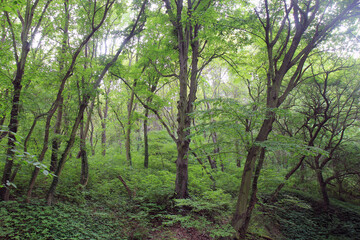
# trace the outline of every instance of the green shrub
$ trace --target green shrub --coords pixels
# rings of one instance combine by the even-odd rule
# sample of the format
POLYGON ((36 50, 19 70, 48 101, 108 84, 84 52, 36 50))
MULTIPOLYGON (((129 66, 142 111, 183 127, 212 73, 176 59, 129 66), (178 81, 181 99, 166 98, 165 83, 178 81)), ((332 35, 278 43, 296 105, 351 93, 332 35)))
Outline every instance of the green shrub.
POLYGON ((122 222, 107 212, 91 211, 92 209, 80 208, 71 204, 60 204, 51 207, 47 206, 43 206, 38 203, 34 204, 25 204, 14 202, 0 202, 0 238, 3 239, 118 239, 125 234, 122 230, 122 222))

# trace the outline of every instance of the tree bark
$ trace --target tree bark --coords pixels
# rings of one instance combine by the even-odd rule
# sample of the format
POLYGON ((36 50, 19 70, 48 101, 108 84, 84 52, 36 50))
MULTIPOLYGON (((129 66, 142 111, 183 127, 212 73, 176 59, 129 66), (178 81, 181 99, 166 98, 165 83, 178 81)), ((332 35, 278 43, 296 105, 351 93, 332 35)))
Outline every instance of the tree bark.
POLYGON ((14 88, 14 92, 12 102, 12 111, 11 109, 9 128, 8 136, 7 153, 6 151, 7 156, 2 179, 2 185, 5 187, 0 188, 0 199, 5 201, 9 201, 10 192, 8 183, 10 182, 10 178, 12 170, 13 163, 15 156, 15 151, 16 135, 18 128, 18 119, 20 103, 20 99, 21 91, 22 87, 21 82, 23 74, 23 70, 18 69, 16 77, 13 83, 14 88))
POLYGON ((61 126, 63 111, 63 97, 61 97, 59 101, 59 105, 57 115, 54 132, 55 136, 53 139, 52 144, 52 150, 50 167, 50 171, 55 172, 58 160, 58 151, 61 143, 59 137, 60 132, 61 134, 61 126))
POLYGON ((102 132, 101 137, 101 141, 102 155, 105 156, 106 154, 106 138, 107 140, 106 133, 106 126, 108 114, 108 108, 109 100, 108 95, 110 91, 110 87, 108 88, 105 87, 105 105, 103 110, 102 110, 100 105, 99 104, 98 112, 101 122, 102 132))
MULTIPOLYGON (((250 190, 254 168, 258 153, 261 148, 257 145, 253 145, 249 150, 244 167, 241 184, 235 211, 232 221, 232 225, 237 232, 241 229, 244 230, 244 226, 247 209, 249 194, 250 196, 250 190)), ((264 120, 255 142, 262 142, 266 140, 268 136, 272 129, 272 125, 275 119, 275 113, 268 110, 267 115, 268 117, 264 120)))
POLYGON ((88 182, 89 174, 89 168, 87 155, 86 146, 86 130, 84 126, 84 119, 82 119, 80 124, 80 151, 81 163, 81 167, 80 184, 84 186, 86 186, 88 182))
POLYGON ((236 165, 239 169, 241 167, 241 163, 240 148, 240 144, 238 139, 236 139, 235 142, 235 148, 236 152, 235 156, 236 158, 236 165))
POLYGON ((251 217, 252 212, 257 202, 257 198, 256 196, 258 188, 257 189, 258 183, 258 181, 260 174, 265 158, 265 154, 266 152, 264 148, 262 148, 261 151, 259 158, 259 161, 256 168, 253 181, 252 184, 252 190, 250 198, 249 205, 246 212, 246 216, 244 218, 244 222, 238 232, 240 237, 241 238, 245 238, 248 227, 250 223, 251 217))
POLYGON ((143 123, 144 133, 143 131, 144 137, 144 167, 147 168, 148 168, 149 164, 149 158, 148 135, 148 116, 149 110, 147 109, 145 109, 145 118, 143 123))
POLYGON ((316 173, 318 182, 319 183, 320 191, 321 194, 323 199, 323 207, 325 211, 328 210, 328 209, 330 205, 330 201, 327 192, 326 185, 327 185, 325 181, 324 180, 322 173, 322 169, 316 169, 316 173))
POLYGON ((127 119, 126 131, 125 142, 126 158, 129 165, 130 166, 132 166, 131 151, 131 139, 132 121, 132 114, 134 110, 134 100, 135 96, 134 93, 134 89, 136 86, 136 79, 133 84, 133 88, 131 89, 131 93, 127 108, 128 112, 127 119))

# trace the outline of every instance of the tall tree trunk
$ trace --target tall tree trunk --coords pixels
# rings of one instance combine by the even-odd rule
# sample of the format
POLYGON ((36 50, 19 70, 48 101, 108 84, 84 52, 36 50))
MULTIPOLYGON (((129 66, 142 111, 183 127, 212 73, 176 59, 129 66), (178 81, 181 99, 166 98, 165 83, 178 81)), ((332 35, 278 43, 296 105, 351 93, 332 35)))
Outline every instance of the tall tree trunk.
MULTIPOLYGON (((6 89, 4 94, 2 94, 2 99, 0 100, 6 102, 8 97, 9 91, 9 89, 6 89)), ((6 116, 5 112, 4 114, 0 116, 0 128, 4 125, 6 117, 6 116)), ((8 131, 2 131, 4 132, 0 132, 0 142, 6 135, 7 137, 8 131)), ((5 35, 5 30, 4 33, 5 35)), ((3 130, 2 128, 1 130, 3 130)))
POLYGON ((132 114, 134 110, 134 97, 135 99, 134 89, 136 86, 136 79, 133 84, 133 88, 132 88, 130 97, 127 108, 128 108, 127 119, 126 131, 125 142, 126 158, 129 165, 130 166, 132 166, 131 151, 131 139, 132 121, 132 114))
POLYGON ((93 110, 95 103, 95 98, 91 103, 87 115, 86 125, 84 126, 83 120, 81 121, 80 130, 80 151, 78 155, 81 159, 81 168, 80 183, 84 186, 86 186, 88 182, 89 174, 88 156, 87 154, 86 143, 87 133, 88 133, 92 115, 93 110))
POLYGON ((99 116, 101 120, 101 124, 102 130, 101 139, 102 155, 105 156, 106 154, 106 138, 107 140, 106 133, 106 126, 108 114, 108 108, 109 100, 108 95, 110 92, 110 86, 109 88, 105 88, 105 105, 102 111, 100 104, 98 110, 99 116))
POLYGON ((145 118, 143 123, 144 133, 143 131, 144 137, 144 167, 147 168, 148 168, 149 162, 149 157, 148 140, 148 120, 149 110, 147 109, 145 109, 145 118))
POLYGON ((55 177, 54 177, 51 185, 47 194, 47 204, 50 205, 52 204, 55 192, 59 179, 61 173, 65 164, 65 162, 68 156, 75 141, 75 138, 77 130, 82 119, 83 113, 86 108, 86 103, 82 102, 79 109, 78 114, 76 118, 68 141, 65 149, 60 159, 59 160, 58 166, 55 172, 55 177))
POLYGON ((80 151, 81 163, 81 167, 80 184, 84 186, 86 186, 88 182, 89 174, 89 170, 87 154, 86 147, 86 130, 84 124, 84 119, 82 119, 80 125, 80 151))
POLYGON ((240 144, 238 139, 236 139, 235 142, 235 147, 236 155, 235 153, 236 161, 236 165, 239 169, 241 166, 241 161, 240 148, 240 144))
POLYGON ((245 238, 248 227, 250 223, 251 217, 251 215, 257 201, 257 196, 256 196, 258 188, 258 180, 260 176, 260 174, 265 158, 265 152, 266 152, 264 148, 262 148, 260 154, 258 163, 255 171, 254 178, 252 183, 252 187, 250 199, 248 209, 247 207, 246 216, 242 219, 244 219, 244 222, 238 232, 240 238, 245 238))
POLYGON ((16 64, 16 71, 14 79, 12 82, 13 86, 13 91, 12 106, 10 115, 8 139, 6 154, 7 155, 1 182, 3 186, 0 190, 0 199, 5 200, 9 200, 10 193, 8 185, 9 186, 15 154, 15 150, 16 146, 18 125, 19 123, 20 101, 22 86, 22 81, 23 77, 28 54, 32 43, 46 11, 51 1, 52 0, 48 0, 45 5, 36 26, 33 26, 33 22, 34 12, 37 7, 38 1, 33 4, 29 1, 26 2, 25 13, 23 20, 21 21, 22 29, 20 38, 21 44, 21 52, 19 56, 17 46, 18 43, 16 39, 15 32, 11 21, 8 12, 4 12, 11 33, 14 56, 16 64))
POLYGON ((11 110, 8 136, 7 153, 6 151, 7 156, 5 165, 2 178, 2 183, 3 187, 0 190, 0 199, 7 201, 9 200, 10 192, 9 186, 13 163, 15 156, 15 149, 17 138, 16 134, 18 129, 18 119, 20 104, 20 99, 21 91, 22 87, 21 82, 23 74, 23 70, 18 69, 16 78, 13 83, 14 90, 12 102, 12 110, 11 110))
MULTIPOLYGON (((91 102, 91 105, 88 107, 87 112, 87 116, 86 123, 84 128, 84 132, 83 139, 86 141, 88 134, 89 130, 90 132, 90 141, 91 147, 93 146, 92 143, 92 133, 94 130, 91 122, 92 118, 92 115, 95 104, 95 100, 94 98, 91 102), (92 129, 90 131, 90 124, 92 129)), ((77 155, 77 158, 81 158, 81 150, 80 150, 77 155)))
POLYGON ((93 157, 95 154, 95 148, 93 138, 94 140, 94 125, 91 120, 90 118, 90 126, 91 124, 90 133, 90 138, 89 138, 91 149, 91 153, 93 157))
MULTIPOLYGON (((210 134, 212 141, 214 145, 214 151, 213 149, 214 156, 218 156, 220 151, 220 149, 217 145, 217 135, 215 131, 212 131, 210 134)), ((214 159, 209 155, 208 154, 207 158, 212 169, 216 169, 217 167, 217 163, 215 159, 214 159)), ((208 111, 210 111, 211 108, 209 103, 207 100, 205 105, 208 111)), ((203 95, 204 99, 207 99, 205 90, 203 87, 203 95)), ((215 123, 215 120, 211 117, 210 121, 211 123, 215 123)), ((216 96, 216 91, 215 89, 213 96, 216 96)), ((224 168, 222 163, 222 172, 224 168)))
MULTIPOLYGON (((61 142, 59 138, 59 135, 61 131, 61 124, 63 116, 63 97, 60 95, 58 102, 57 118, 56 120, 54 132, 55 136, 52 141, 52 150, 50 167, 50 171, 55 172, 56 170, 58 158, 58 153, 60 146, 61 142)), ((62 73, 65 67, 65 55, 67 51, 68 42, 69 36, 69 31, 68 33, 70 17, 69 8, 69 0, 63 0, 64 2, 65 21, 64 22, 62 39, 60 55, 59 60, 59 70, 60 74, 62 73)))
MULTIPOLYGON (((241 181, 240 190, 238 195, 238 199, 236 205, 236 209, 232 221, 232 225, 240 238, 244 238, 244 232, 246 233, 247 229, 246 222, 247 215, 248 199, 250 195, 250 191, 253 173, 255 165, 256 160, 260 149, 261 149, 258 145, 254 145, 249 149, 244 168, 241 181)), ((266 140, 268 136, 272 129, 272 125, 275 119, 275 113, 271 111, 268 111, 267 114, 268 117, 264 120, 261 128, 255 141, 256 142, 262 142, 266 140)))
MULTIPOLYGON (((144 167, 147 168, 148 168, 149 160, 149 155, 148 136, 148 125, 149 109, 147 108, 145 108, 145 118, 143 123, 144 131, 144 167)), ((156 91, 158 82, 160 78, 161 77, 157 76, 152 79, 152 83, 150 87, 149 88, 150 92, 153 93, 156 91)), ((150 96, 149 98, 148 96, 146 103, 147 105, 152 102, 152 96, 150 96)))
POLYGON ((63 113, 63 97, 60 98, 60 99, 57 115, 54 132, 55 136, 52 142, 52 150, 50 167, 50 171, 55 172, 56 170, 57 163, 58 159, 58 152, 60 145, 61 141, 60 143, 59 135, 61 132, 61 125, 63 113))

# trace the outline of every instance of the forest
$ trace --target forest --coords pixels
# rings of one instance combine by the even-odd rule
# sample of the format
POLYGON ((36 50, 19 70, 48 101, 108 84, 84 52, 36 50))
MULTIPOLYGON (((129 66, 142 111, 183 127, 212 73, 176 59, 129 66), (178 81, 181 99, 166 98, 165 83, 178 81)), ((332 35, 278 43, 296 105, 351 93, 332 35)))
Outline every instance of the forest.
POLYGON ((1 0, 0 8, 0 239, 259 239, 337 239, 360 240, 360 0, 49 0, 1 0))

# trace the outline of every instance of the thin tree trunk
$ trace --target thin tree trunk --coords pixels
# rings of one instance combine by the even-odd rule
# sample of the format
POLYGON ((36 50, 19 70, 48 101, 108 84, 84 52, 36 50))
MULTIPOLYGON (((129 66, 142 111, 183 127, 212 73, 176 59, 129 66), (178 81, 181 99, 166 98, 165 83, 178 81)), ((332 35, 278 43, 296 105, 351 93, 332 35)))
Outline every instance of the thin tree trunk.
MULTIPOLYGON (((303 162, 306 156, 302 156, 297 165, 292 168, 286 175, 284 179, 286 181, 302 166, 303 166, 303 162)), ((277 187, 277 188, 272 195, 270 202, 271 201, 275 201, 279 193, 284 186, 286 182, 283 182, 277 187)))
POLYGON ((134 89, 136 86, 136 81, 135 79, 133 86, 128 104, 128 111, 127 120, 126 131, 125 142, 126 158, 129 165, 130 166, 132 166, 131 151, 131 139, 132 117, 134 101, 135 96, 134 93, 134 89))
MULTIPOLYGON (((52 150, 50 167, 50 171, 55 172, 56 170, 58 158, 58 153, 60 146, 61 142, 59 138, 59 134, 61 133, 61 124, 63 116, 63 98, 60 94, 58 102, 57 118, 56 120, 54 132, 55 136, 52 141, 52 150)), ((62 73, 65 67, 65 60, 64 60, 67 50, 69 35, 68 31, 69 27, 70 16, 69 11, 69 0, 64 0, 64 5, 65 19, 63 29, 62 41, 61 46, 61 55, 59 59, 59 72, 62 73)))
MULTIPOLYGON (((214 156, 218 156, 220 151, 220 149, 217 145, 217 135, 215 131, 212 131, 210 135, 212 139, 212 141, 214 145, 214 151, 213 149, 214 156)), ((217 165, 216 160, 215 160, 209 155, 208 154, 207 158, 212 169, 216 169, 217 167, 217 165)), ((207 103, 205 104, 208 111, 210 111, 210 106, 209 102, 205 102, 207 103)), ((203 89, 203 96, 205 100, 207 99, 205 89, 203 89)), ((210 121, 211 123, 215 123, 215 120, 211 117, 210 121)), ((222 166, 222 172, 224 169, 222 164, 222 166)), ((215 90, 214 95, 216 95, 215 92, 216 92, 215 90)))
POLYGON ((149 110, 147 109, 145 109, 145 118, 143 123, 144 133, 143 131, 144 137, 144 167, 147 168, 148 168, 149 162, 149 157, 148 140, 148 118, 149 110))
MULTIPOLYGON (((149 155, 148 136, 148 125, 149 109, 147 108, 145 108, 145 118, 143 123, 144 131, 144 167, 147 168, 148 168, 149 162, 149 155)), ((156 91, 157 85, 160 78, 160 77, 157 76, 152 79, 152 83, 149 89, 152 94, 156 91)), ((147 98, 146 104, 148 104, 152 102, 152 96, 151 96, 147 98)))
POLYGON ((80 185, 86 186, 88 182, 89 174, 89 168, 87 155, 86 146, 86 130, 84 126, 84 121, 82 118, 80 125, 80 148, 81 166, 80 185))
POLYGON ((301 165, 300 172, 300 182, 303 183, 305 182, 305 164, 304 161, 301 165))
POLYGON ((110 87, 106 90, 105 91, 106 95, 105 100, 105 106, 103 112, 104 119, 103 120, 101 124, 103 129, 102 134, 101 142, 103 151, 102 150, 102 155, 105 156, 106 154, 106 143, 107 139, 106 132, 106 124, 108 116, 108 109, 109 99, 108 95, 110 91, 110 87))
POLYGON ((101 122, 102 132, 101 137, 101 141, 102 155, 105 156, 106 154, 106 125, 108 114, 108 108, 109 100, 108 95, 110 91, 110 88, 106 89, 105 90, 105 95, 106 93, 105 100, 105 105, 103 110, 102 111, 100 104, 98 108, 98 112, 101 122))
POLYGON ((203 162, 197 155, 196 153, 192 151, 192 153, 196 159, 203 168, 205 172, 213 182, 213 184, 212 189, 215 190, 216 188, 216 181, 214 177, 213 176, 210 171, 207 170, 206 166, 203 162))
POLYGON ((127 192, 130 199, 132 199, 134 197, 135 193, 136 192, 132 192, 130 188, 128 186, 123 178, 122 178, 119 174, 117 178, 121 181, 121 182, 125 188, 127 192))
POLYGON ((55 136, 52 142, 52 150, 50 167, 50 171, 55 172, 56 170, 57 163, 58 159, 58 151, 61 143, 59 137, 60 132, 61 134, 61 125, 63 113, 63 97, 61 97, 59 101, 59 103, 56 122, 54 132, 55 136))
POLYGON ((90 118, 90 123, 91 127, 90 130, 91 128, 90 133, 90 138, 89 138, 91 149, 91 153, 93 157, 95 154, 95 147, 93 142, 94 134, 94 125, 91 120, 90 118))
POLYGON ((65 162, 68 156, 75 141, 75 139, 76 133, 82 118, 84 110, 86 109, 86 103, 82 102, 80 105, 79 111, 74 123, 71 134, 67 143, 67 145, 60 159, 59 160, 58 166, 55 172, 55 176, 56 175, 53 179, 52 183, 47 194, 47 204, 50 205, 52 204, 55 192, 59 179, 60 175, 65 164, 65 162))
POLYGON ((240 144, 238 139, 235 140, 235 145, 236 155, 235 153, 236 159, 236 165, 239 169, 241 167, 241 163, 240 150, 240 144))
MULTIPOLYGON (((0 117, 0 127, 4 125, 6 117, 5 113, 4 115, 0 117)), ((5 92, 2 97, 4 99, 1 101, 7 101, 6 99, 8 98, 9 90, 10 89, 6 89, 5 92)), ((2 131, 4 132, 0 132, 0 142, 6 135, 7 137, 8 131, 2 131)), ((5 32, 4 30, 4 34, 6 34, 5 32)))
MULTIPOLYGON (((217 134, 215 131, 211 133, 211 137, 214 145, 214 151, 213 149, 214 156, 219 156, 220 152, 220 148, 217 145, 217 134)), ((212 169, 216 169, 217 168, 217 164, 216 161, 209 156, 208 158, 210 165, 212 169)), ((224 166, 222 162, 220 163, 221 165, 221 170, 224 171, 224 166)), ((212 120, 212 122, 216 122, 214 121, 212 120)))

